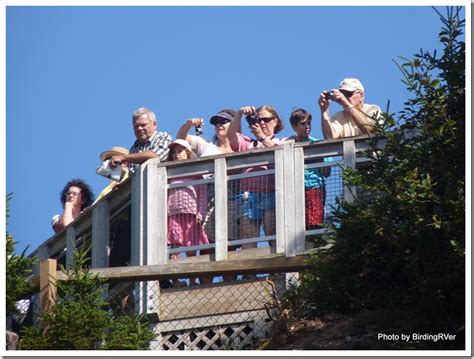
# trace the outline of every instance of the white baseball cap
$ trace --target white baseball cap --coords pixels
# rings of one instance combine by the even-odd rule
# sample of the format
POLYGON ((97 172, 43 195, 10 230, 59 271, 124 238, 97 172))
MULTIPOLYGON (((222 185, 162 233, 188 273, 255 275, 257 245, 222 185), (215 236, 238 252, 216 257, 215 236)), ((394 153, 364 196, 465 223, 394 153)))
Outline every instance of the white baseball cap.
POLYGON ((358 90, 364 92, 364 88, 360 81, 356 78, 345 78, 340 84, 339 90, 351 91, 352 92, 358 90))
POLYGON ((170 149, 175 146, 178 145, 179 145, 189 150, 191 150, 191 147, 188 141, 181 139, 177 139, 170 143, 168 147, 170 149))

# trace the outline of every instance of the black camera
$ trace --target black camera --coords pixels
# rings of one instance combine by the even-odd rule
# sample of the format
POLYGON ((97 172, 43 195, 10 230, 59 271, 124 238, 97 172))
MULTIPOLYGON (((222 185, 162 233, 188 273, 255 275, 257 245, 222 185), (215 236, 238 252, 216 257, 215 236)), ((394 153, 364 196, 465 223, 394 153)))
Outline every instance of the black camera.
POLYGON ((202 124, 195 126, 195 132, 196 136, 200 136, 204 133, 203 132, 202 124))
POLYGON ((333 91, 323 91, 323 95, 325 98, 325 99, 329 100, 333 100, 333 91))
POLYGON ((257 123, 259 123, 259 119, 257 118, 255 114, 250 114, 246 116, 246 119, 249 125, 253 125, 257 123))

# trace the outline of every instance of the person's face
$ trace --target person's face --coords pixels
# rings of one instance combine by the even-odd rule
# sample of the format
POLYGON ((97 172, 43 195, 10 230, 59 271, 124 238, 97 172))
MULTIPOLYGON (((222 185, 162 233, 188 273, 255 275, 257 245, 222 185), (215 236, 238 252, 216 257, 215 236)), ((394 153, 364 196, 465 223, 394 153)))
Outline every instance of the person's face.
POLYGON ((340 90, 340 91, 349 101, 353 106, 357 106, 361 104, 363 104, 364 94, 363 92, 359 90, 353 91, 340 90))
POLYGON ((144 114, 134 120, 133 124, 135 136, 140 143, 145 143, 152 135, 156 129, 156 122, 152 121, 149 119, 147 114, 144 114))
POLYGON ((262 110, 257 113, 257 117, 259 120, 258 124, 259 124, 265 136, 269 136, 270 137, 274 135, 274 131, 277 124, 278 119, 273 114, 266 110, 262 110))
POLYGON ((226 119, 222 118, 217 119, 214 124, 215 129, 215 133, 218 138, 225 138, 227 135, 228 128, 230 127, 230 121, 226 119))
POLYGON ((75 203, 82 205, 84 202, 83 196, 82 195, 81 188, 75 186, 70 186, 66 195, 66 202, 70 202, 75 203))
POLYGON ((311 131, 311 122, 312 121, 307 118, 305 118, 301 120, 294 126, 292 126, 294 130, 298 137, 306 138, 310 136, 309 135, 311 131))
POLYGON ((186 147, 184 147, 180 145, 174 145, 172 148, 172 153, 173 159, 174 161, 185 160, 189 158, 189 155, 185 148, 186 147))

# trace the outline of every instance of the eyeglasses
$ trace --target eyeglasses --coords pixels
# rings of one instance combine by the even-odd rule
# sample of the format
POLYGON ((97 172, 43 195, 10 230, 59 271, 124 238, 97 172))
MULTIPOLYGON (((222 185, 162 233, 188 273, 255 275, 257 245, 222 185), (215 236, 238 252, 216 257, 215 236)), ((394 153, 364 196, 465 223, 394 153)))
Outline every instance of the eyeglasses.
POLYGON ((263 122, 268 123, 274 119, 276 118, 274 117, 269 117, 265 118, 258 118, 259 123, 260 122, 263 121, 263 122))
POLYGON ((78 192, 67 192, 68 197, 70 195, 76 197, 80 195, 82 193, 78 192))
POLYGON ((228 120, 229 119, 221 119, 219 120, 215 120, 213 124, 215 126, 223 125, 232 121, 228 120))

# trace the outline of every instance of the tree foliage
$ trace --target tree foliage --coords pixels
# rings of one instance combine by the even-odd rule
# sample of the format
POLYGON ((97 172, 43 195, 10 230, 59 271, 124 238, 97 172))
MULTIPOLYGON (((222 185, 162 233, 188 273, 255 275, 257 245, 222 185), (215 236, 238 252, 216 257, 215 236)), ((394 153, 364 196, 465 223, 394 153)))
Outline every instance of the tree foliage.
MULTIPOLYGON (((32 274, 32 267, 37 262, 35 258, 26 256, 27 247, 20 255, 15 253, 15 242, 12 235, 7 230, 6 235, 6 311, 7 315, 19 314, 15 303, 32 289, 31 281, 28 277, 32 274)), ((7 224, 8 226, 9 210, 9 202, 12 197, 11 193, 7 195, 6 202, 6 215, 7 224)))
POLYGON ((438 12, 443 25, 438 37, 443 49, 441 53, 420 50, 411 60, 402 58, 403 63, 398 65, 404 76, 403 80, 413 97, 405 103, 405 107, 395 120, 394 115, 384 114, 385 122, 379 129, 381 137, 387 139, 384 150, 376 149, 377 137, 371 140, 372 148, 366 155, 373 160, 373 167, 344 171, 344 180, 357 188, 359 193, 371 193, 350 203, 340 202, 333 212, 334 245, 329 251, 312 258, 312 269, 304 276, 303 289, 321 311, 353 311, 393 306, 407 308, 436 323, 455 330, 464 324, 465 275, 465 44, 462 39, 464 24, 461 8, 448 8, 446 17, 438 12))
POLYGON ((146 350, 155 336, 147 321, 142 316, 122 317, 114 317, 108 302, 104 300, 105 290, 105 280, 91 273, 87 265, 88 260, 87 249, 75 250, 74 257, 74 266, 68 271, 62 268, 63 272, 68 275, 68 281, 58 281, 58 298, 49 311, 40 316, 41 326, 26 328, 23 333, 21 341, 21 349, 32 350, 146 350))

